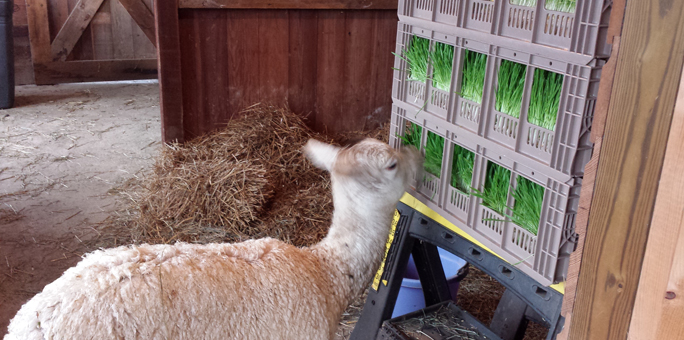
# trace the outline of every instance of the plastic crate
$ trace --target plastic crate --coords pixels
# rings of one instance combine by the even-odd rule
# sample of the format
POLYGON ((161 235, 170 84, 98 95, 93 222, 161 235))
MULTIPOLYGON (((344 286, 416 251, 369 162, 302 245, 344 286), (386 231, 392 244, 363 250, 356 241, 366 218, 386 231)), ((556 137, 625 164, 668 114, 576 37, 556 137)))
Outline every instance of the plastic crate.
MULTIPOLYGON (((446 137, 440 177, 424 174, 413 184, 417 197, 431 208, 458 226, 471 231, 470 234, 511 263, 519 263, 518 268, 541 283, 546 285, 565 280, 569 256, 574 251, 577 239, 575 232, 575 217, 577 210, 582 179, 569 177, 565 182, 556 180, 509 158, 506 153, 500 153, 477 144, 467 144, 472 141, 443 128, 439 131, 425 122, 414 121, 399 108, 395 107, 393 113, 390 140, 391 146, 400 147, 402 143, 398 135, 402 135, 408 121, 422 126, 423 136, 423 145, 428 131, 446 137), (511 171, 511 187, 509 191, 507 206, 511 207, 515 204, 512 194, 519 177, 523 177, 545 188, 538 233, 536 235, 520 227, 504 216, 483 205, 481 199, 452 187, 450 181, 454 144, 474 152, 475 156, 473 171, 472 187, 483 191, 487 166, 490 161, 511 171)), ((511 215, 511 210, 507 209, 506 214, 511 215)))
POLYGON ((546 9, 546 0, 538 0, 536 6, 531 7, 511 4, 510 0, 491 1, 487 0, 400 0, 398 8, 399 19, 408 18, 420 19, 420 26, 433 30, 441 30, 434 23, 448 25, 454 31, 442 30, 453 35, 464 35, 457 29, 464 28, 529 42, 535 44, 561 49, 587 56, 609 56, 611 47, 606 41, 608 24, 612 1, 598 0, 578 0, 574 14, 546 9))
POLYGON ((399 58, 395 58, 393 97, 395 101, 402 101, 412 106, 411 111, 417 113, 424 111, 438 118, 472 132, 472 138, 484 138, 494 142, 509 150, 519 153, 538 162, 542 165, 569 176, 582 176, 586 162, 590 159, 593 148, 590 139, 590 131, 602 67, 606 61, 599 59, 594 60, 588 65, 576 65, 469 39, 455 37, 401 23, 396 46, 399 52, 404 47, 403 42, 416 35, 451 44, 455 47, 451 91, 446 92, 432 87, 429 79, 426 84, 407 80, 407 63, 399 58), (551 131, 527 122, 527 116, 535 68, 562 74, 564 78, 555 129, 551 131), (502 60, 514 61, 527 67, 520 117, 516 118, 499 112, 495 109, 498 69, 502 60), (462 56, 466 49, 488 55, 482 105, 459 96, 463 65, 462 56))

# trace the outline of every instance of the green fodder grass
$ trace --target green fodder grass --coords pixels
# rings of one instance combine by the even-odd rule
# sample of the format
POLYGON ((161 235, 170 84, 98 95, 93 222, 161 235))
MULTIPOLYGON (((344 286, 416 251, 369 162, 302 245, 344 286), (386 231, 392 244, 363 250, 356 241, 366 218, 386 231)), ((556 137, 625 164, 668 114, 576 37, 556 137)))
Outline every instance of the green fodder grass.
POLYGON ((437 177, 440 177, 444 146, 444 138, 438 135, 428 131, 427 139, 425 149, 425 160, 424 167, 427 172, 437 177))
POLYGON ((454 52, 454 46, 438 42, 437 42, 434 49, 430 52, 430 57, 432 61, 433 69, 433 76, 432 81, 434 86, 444 91, 449 91, 452 77, 453 60, 454 52))
POLYGON ((458 145, 454 145, 453 157, 451 175, 451 186, 466 194, 470 194, 471 190, 472 176, 474 164, 474 153, 458 145))
POLYGON ((548 10, 564 12, 569 13, 575 13, 576 4, 576 0, 547 0, 544 7, 548 10))
POLYGON ((535 69, 528 113, 528 122, 549 130, 555 130, 555 127, 564 75, 540 69, 535 69))
POLYGON ((514 190, 513 195, 515 202, 510 218, 515 224, 532 233, 537 236, 544 193, 544 188, 541 186, 523 177, 518 177, 516 189, 514 190))
POLYGON ((461 86, 461 91, 460 96, 468 100, 481 104, 484 86, 485 70, 486 72, 487 55, 480 53, 466 50, 464 54, 463 72, 461 86))
POLYGON ((402 59, 408 63, 408 79, 422 82, 426 82, 427 78, 427 72, 429 60, 430 48, 430 41, 424 38, 413 36, 410 41, 408 49, 404 49, 402 52, 403 56, 394 55, 402 59))
POLYGON ((525 80, 526 66, 518 63, 506 60, 502 60, 498 72, 498 84, 496 92, 496 100, 495 107, 497 111, 507 114, 516 118, 520 118, 520 113, 525 80))
POLYGON ((487 171, 483 192, 474 188, 473 195, 482 199, 484 205, 497 212, 500 214, 504 215, 507 207, 506 207, 511 171, 492 162, 488 162, 487 171))
POLYGON ((537 0, 510 0, 510 3, 514 5, 524 6, 531 7, 535 7, 537 3, 537 0))
POLYGON ((413 123, 407 123, 405 128, 405 132, 403 136, 399 136, 402 140, 402 145, 413 145, 416 149, 420 150, 421 142, 422 131, 422 127, 417 125, 413 123))

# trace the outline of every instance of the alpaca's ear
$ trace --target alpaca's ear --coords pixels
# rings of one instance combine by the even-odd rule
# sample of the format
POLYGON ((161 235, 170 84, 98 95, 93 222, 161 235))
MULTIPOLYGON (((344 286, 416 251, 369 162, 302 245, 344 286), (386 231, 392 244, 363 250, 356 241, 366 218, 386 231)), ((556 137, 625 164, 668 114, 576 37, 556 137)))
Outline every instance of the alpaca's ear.
POLYGON ((335 146, 312 139, 311 138, 303 148, 304 153, 311 162, 317 167, 324 170, 330 171, 340 149, 340 148, 335 146))

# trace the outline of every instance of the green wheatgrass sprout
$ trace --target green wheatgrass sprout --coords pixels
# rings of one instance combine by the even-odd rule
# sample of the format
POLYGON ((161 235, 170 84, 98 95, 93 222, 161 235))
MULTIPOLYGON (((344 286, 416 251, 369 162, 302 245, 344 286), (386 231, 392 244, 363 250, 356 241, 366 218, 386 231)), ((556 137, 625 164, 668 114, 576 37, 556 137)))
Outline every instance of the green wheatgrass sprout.
POLYGON ((484 205, 497 212, 502 215, 504 215, 507 207, 507 201, 510 182, 511 171, 492 162, 488 163, 484 187, 483 192, 473 188, 472 195, 482 199, 484 205))
POLYGON ((535 7, 537 3, 537 0, 510 0, 510 3, 514 5, 524 6, 531 7, 535 7))
POLYGON ((547 0, 544 7, 548 10, 564 12, 569 13, 575 13, 576 4, 576 0, 547 0))
POLYGON ((451 186, 464 193, 469 196, 471 190, 472 176, 475 156, 474 153, 465 148, 454 144, 453 159, 451 174, 451 186))
POLYGON ((487 55, 469 50, 465 50, 462 77, 460 97, 481 104, 484 86, 485 72, 487 60, 487 55))
POLYGON ((543 200, 544 191, 543 187, 523 177, 517 177, 517 185, 512 195, 515 200, 514 206, 512 210, 512 216, 508 216, 512 222, 537 236, 543 200))
POLYGON ((408 80, 414 80, 422 82, 426 82, 427 78, 427 72, 429 60, 430 48, 430 40, 416 36, 412 36, 408 49, 404 49, 402 52, 403 56, 399 56, 395 53, 392 54, 402 59, 408 63, 408 71, 409 73, 408 80))
POLYGON ((422 127, 417 125, 413 123, 406 124, 405 132, 404 136, 396 136, 402 139, 402 145, 413 145, 416 149, 420 150, 421 137, 422 133, 422 127))
POLYGON ((526 66, 518 63, 506 60, 502 60, 498 72, 498 86, 496 92, 496 100, 495 107, 497 111, 507 114, 516 118, 520 118, 520 113, 525 80, 526 66))
POLYGON ((560 97, 563 81, 563 75, 553 72, 540 69, 535 69, 528 113, 528 122, 546 129, 554 131, 558 112, 560 97))
POLYGON ((444 146, 444 138, 438 135, 428 131, 427 140, 425 148, 425 158, 424 167, 427 172, 437 177, 440 177, 444 146))
POLYGON ((433 66, 433 73, 432 82, 434 86, 443 91, 449 91, 452 77, 452 73, 454 50, 454 46, 438 42, 437 42, 430 54, 430 58, 433 66))

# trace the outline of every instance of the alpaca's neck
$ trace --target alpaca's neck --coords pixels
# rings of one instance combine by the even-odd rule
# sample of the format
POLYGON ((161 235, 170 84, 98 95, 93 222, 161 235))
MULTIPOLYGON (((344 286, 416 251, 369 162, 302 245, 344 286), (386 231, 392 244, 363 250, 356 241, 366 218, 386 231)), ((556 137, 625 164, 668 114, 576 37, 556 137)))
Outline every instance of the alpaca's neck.
POLYGON ((327 255, 330 263, 335 266, 342 281, 348 284, 346 294, 349 299, 353 299, 366 287, 377 270, 384 252, 390 224, 397 202, 387 202, 386 198, 372 197, 365 198, 343 193, 334 195, 334 211, 332 224, 327 237, 314 247, 327 255))

